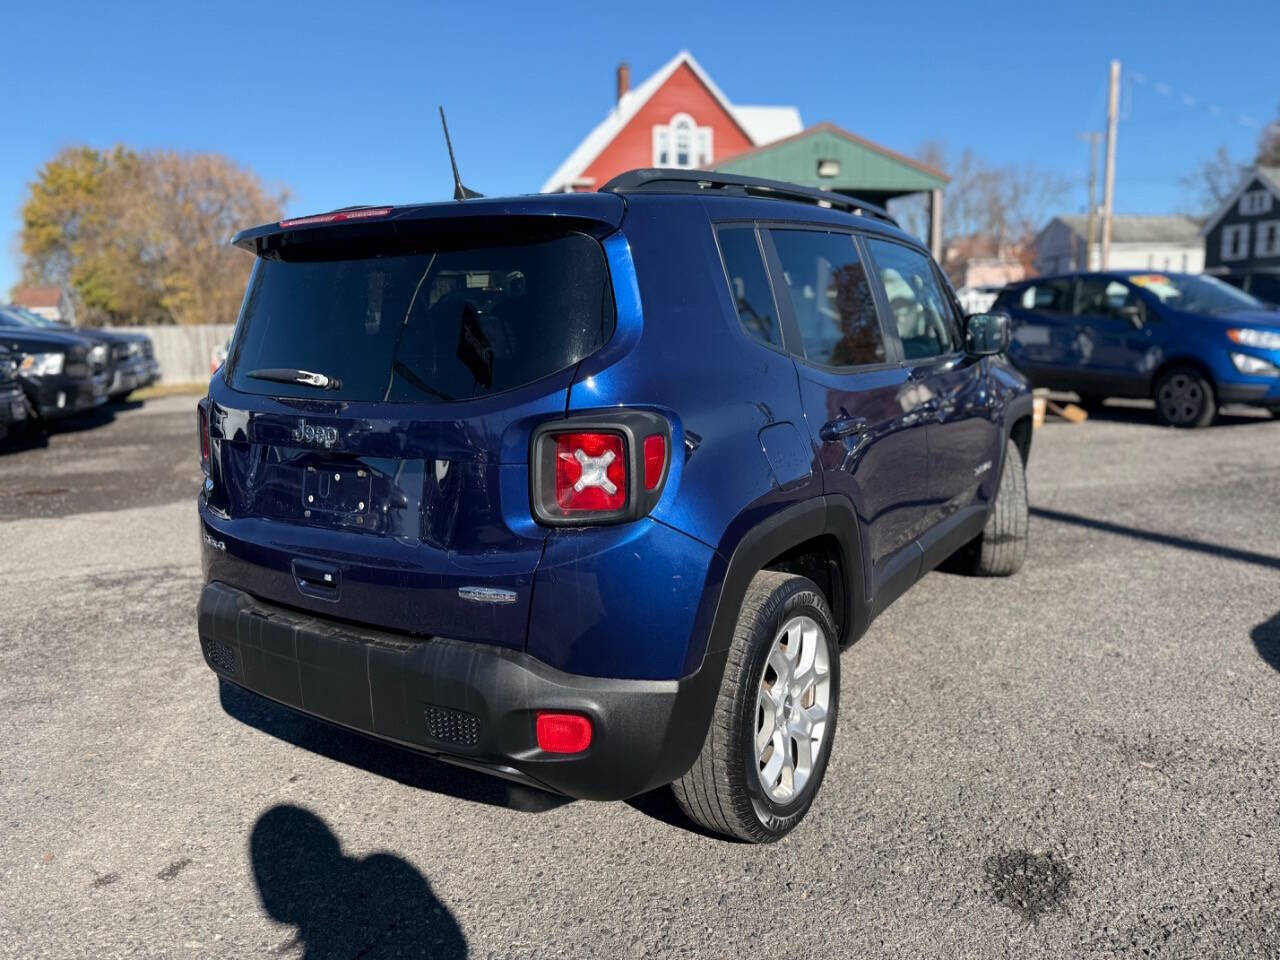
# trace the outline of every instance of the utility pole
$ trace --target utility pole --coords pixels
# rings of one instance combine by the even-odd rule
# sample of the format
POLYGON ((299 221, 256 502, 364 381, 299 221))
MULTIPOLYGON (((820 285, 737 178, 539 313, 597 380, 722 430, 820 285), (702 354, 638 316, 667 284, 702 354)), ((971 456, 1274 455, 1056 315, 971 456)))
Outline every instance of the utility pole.
POLYGON ((1097 210, 1096 189, 1098 156, 1097 147, 1103 136, 1102 133, 1094 131, 1077 134, 1078 139, 1088 143, 1090 148, 1089 177, 1088 181, 1087 234, 1084 263, 1082 267, 1077 263, 1073 269, 1093 270, 1092 254, 1095 248, 1097 236, 1097 210))
POLYGON ((1114 195, 1115 162, 1119 89, 1121 66, 1119 60, 1112 60, 1110 66, 1104 188, 1101 256, 1100 269, 1108 270, 1111 245, 1114 195))

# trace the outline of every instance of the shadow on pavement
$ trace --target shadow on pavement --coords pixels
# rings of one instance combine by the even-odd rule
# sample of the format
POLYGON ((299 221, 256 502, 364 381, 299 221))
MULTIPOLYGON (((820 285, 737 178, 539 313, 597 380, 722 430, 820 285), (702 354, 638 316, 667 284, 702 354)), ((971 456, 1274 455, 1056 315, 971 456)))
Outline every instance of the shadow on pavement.
POLYGON ((352 732, 289 709, 220 679, 220 703, 228 715, 271 736, 327 758, 409 786, 472 802, 482 803, 528 813, 546 812, 572 802, 569 798, 451 765, 422 754, 352 732))
POLYGON ((274 920, 296 926, 296 938, 275 952, 287 952, 291 946, 302 945, 306 960, 333 960, 357 957, 407 956, 430 958, 464 958, 467 954, 467 943, 457 920, 432 892, 427 879, 406 860, 388 853, 374 853, 362 859, 343 855, 339 839, 319 816, 294 805, 278 805, 265 812, 254 825, 250 838, 252 868, 263 907, 274 920))
POLYGON ((1273 556, 1173 535, 1160 533, 1066 512, 1031 506, 1030 513, 1034 516, 1060 523, 1074 525, 1228 559, 1280 570, 1280 557, 1273 556))
POLYGON ((1280 670, 1280 613, 1252 629, 1250 636, 1260 657, 1273 669, 1280 670))

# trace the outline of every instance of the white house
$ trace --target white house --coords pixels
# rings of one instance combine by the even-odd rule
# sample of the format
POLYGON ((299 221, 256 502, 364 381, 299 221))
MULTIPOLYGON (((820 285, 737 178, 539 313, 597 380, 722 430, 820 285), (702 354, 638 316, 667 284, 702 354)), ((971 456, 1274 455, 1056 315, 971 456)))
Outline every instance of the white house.
MULTIPOLYGON (((1172 272, 1201 273, 1204 268, 1204 248, 1199 225, 1192 218, 1184 216, 1136 216, 1113 216, 1111 249, 1108 267, 1112 269, 1163 270, 1172 272)), ((1064 215, 1055 217, 1040 231, 1034 242, 1034 267, 1041 275, 1073 271, 1100 269, 1101 219, 1095 225, 1095 243, 1090 256, 1086 257, 1088 218, 1083 215, 1064 215)))

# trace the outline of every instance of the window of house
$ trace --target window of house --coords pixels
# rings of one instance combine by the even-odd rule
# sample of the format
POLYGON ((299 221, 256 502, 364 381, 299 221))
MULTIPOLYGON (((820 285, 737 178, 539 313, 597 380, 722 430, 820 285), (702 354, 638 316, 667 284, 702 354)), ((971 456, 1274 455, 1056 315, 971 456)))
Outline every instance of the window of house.
POLYGON ((941 287, 929 256, 902 244, 868 238, 867 243, 873 258, 902 343, 904 357, 907 361, 942 355, 953 351, 956 347, 953 331, 953 316, 949 302, 941 287))
POLYGON ((1221 242, 1221 259, 1226 260, 1237 260, 1246 258, 1248 254, 1248 248, 1250 224, 1238 224, 1224 227, 1221 242))
POLYGON ((749 334, 762 342, 776 346, 781 346, 781 336, 774 299, 755 229, 750 226, 721 228, 717 234, 732 298, 740 321, 749 334))
POLYGON ((655 166, 689 169, 705 167, 712 162, 712 129, 708 126, 698 126, 690 115, 678 112, 665 126, 660 124, 653 127, 653 162, 655 166))
POLYGON ((1241 215, 1255 215, 1269 213, 1272 207, 1272 196, 1269 191, 1262 189, 1248 191, 1241 195, 1238 208, 1241 215))
POLYGON ((882 363, 886 360, 885 345, 867 272, 850 235, 806 230, 779 229, 771 231, 807 360, 828 366, 845 367, 882 363))
POLYGON ((1259 222, 1257 227, 1255 255, 1259 257, 1280 255, 1280 220, 1272 220, 1259 222))

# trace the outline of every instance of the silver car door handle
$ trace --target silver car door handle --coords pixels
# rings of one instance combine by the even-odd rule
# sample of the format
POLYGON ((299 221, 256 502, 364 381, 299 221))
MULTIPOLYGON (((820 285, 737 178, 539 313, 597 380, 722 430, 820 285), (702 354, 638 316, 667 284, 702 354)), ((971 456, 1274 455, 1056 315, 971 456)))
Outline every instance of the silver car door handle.
POLYGON ((866 419, 861 417, 835 419, 823 425, 820 431, 820 435, 823 440, 829 442, 835 441, 865 432, 868 428, 868 423, 866 419))

